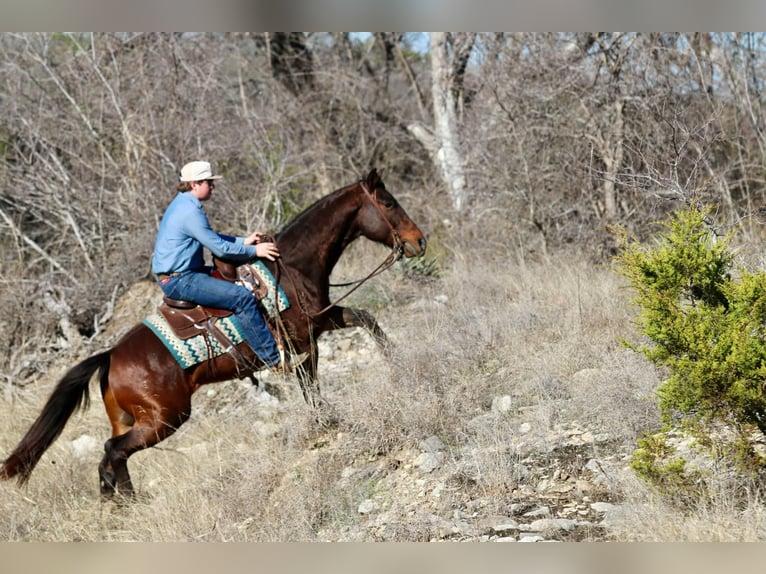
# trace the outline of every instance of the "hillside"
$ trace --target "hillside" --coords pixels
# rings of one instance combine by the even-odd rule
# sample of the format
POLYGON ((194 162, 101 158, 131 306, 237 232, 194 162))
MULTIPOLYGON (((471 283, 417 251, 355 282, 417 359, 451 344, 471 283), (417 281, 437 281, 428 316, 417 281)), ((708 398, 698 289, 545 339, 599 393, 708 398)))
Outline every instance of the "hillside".
MULTIPOLYGON (((618 250, 617 228, 645 243, 653 240, 663 217, 690 203, 711 208, 709 223, 719 237, 735 232, 752 269, 763 269, 765 150, 763 78, 766 69, 763 33, 590 33, 436 32, 432 33, 254 32, 41 32, 0 34, 0 172, 8 183, 0 197, 0 455, 10 452, 35 418, 54 384, 71 365, 109 346, 158 304, 159 290, 149 279, 149 262, 161 215, 175 194, 181 167, 190 160, 209 160, 224 177, 207 209, 214 229, 232 235, 283 230, 303 209, 375 168, 429 240, 426 260, 388 270, 347 300, 375 314, 397 348, 385 359, 363 331, 327 334, 320 342, 320 384, 338 419, 333 427, 318 425, 292 378, 225 382, 196 393, 191 419, 172 438, 129 460, 139 498, 125 505, 99 500, 96 469, 109 428, 94 381, 92 408, 72 419, 23 489, 0 483, 0 535, 7 541, 314 541, 765 540, 762 486, 745 483, 718 459, 704 461, 710 496, 681 509, 661 500, 628 469, 638 438, 660 426, 655 390, 664 376, 621 342, 636 339, 629 289, 607 266, 618 250)), ((359 241, 347 250, 334 274, 341 281, 365 276, 386 256, 359 241)), ((681 433, 670 438, 690 453, 694 442, 681 433)))
MULTIPOLYGON (((0 484, 3 539, 50 541, 348 541, 735 540, 762 539, 756 504, 745 512, 708 508, 705 527, 655 501, 629 470, 626 462, 638 435, 658 423, 652 391, 658 381, 653 370, 618 341, 630 334, 630 313, 622 284, 609 270, 575 262, 467 267, 440 279, 410 279, 393 269, 361 293, 359 299, 387 298, 376 315, 397 346, 392 361, 386 361, 366 334, 359 330, 326 334, 320 342, 320 379, 324 394, 340 416, 335 428, 317 427, 294 380, 264 375, 258 387, 247 381, 229 381, 198 392, 191 419, 170 439, 131 458, 131 470, 140 497, 126 505, 99 501, 96 467, 109 429, 97 392, 89 412, 75 417, 43 459, 26 488, 0 484)), ((150 282, 138 282, 117 302, 111 321, 97 339, 69 353, 47 377, 23 388, 5 389, 0 446, 7 453, 37 413, 53 382, 76 359, 107 345, 156 305, 158 292, 150 282)))

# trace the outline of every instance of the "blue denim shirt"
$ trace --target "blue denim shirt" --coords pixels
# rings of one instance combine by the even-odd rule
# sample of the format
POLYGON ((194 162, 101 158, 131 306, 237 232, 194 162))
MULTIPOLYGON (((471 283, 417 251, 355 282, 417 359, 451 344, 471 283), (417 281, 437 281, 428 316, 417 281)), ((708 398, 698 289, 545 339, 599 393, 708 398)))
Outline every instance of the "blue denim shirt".
POLYGON ((207 248, 215 257, 256 257, 255 245, 244 245, 244 237, 233 237, 215 232, 211 227, 201 201, 188 192, 179 192, 166 210, 160 223, 152 259, 152 272, 156 274, 178 272, 190 270, 201 270, 205 267, 203 247, 207 248))

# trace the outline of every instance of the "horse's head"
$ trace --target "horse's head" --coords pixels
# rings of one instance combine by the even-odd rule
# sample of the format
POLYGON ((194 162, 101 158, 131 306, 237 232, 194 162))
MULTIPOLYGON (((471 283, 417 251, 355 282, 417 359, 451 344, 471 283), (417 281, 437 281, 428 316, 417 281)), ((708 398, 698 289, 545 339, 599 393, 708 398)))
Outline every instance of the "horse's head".
POLYGON ((358 222, 361 228, 363 235, 372 240, 383 243, 393 248, 399 244, 402 248, 404 255, 408 257, 422 256, 425 252, 427 243, 423 234, 418 227, 410 218, 394 197, 387 191, 384 184, 376 170, 372 169, 365 180, 358 182, 367 200, 361 209, 358 222))

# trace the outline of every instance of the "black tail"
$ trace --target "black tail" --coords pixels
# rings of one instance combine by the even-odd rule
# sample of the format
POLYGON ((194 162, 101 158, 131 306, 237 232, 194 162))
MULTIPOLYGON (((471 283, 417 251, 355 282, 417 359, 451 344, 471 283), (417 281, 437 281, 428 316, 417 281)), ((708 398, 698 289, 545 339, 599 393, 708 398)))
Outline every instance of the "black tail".
POLYGON ((26 483, 43 454, 58 437, 72 414, 80 408, 86 409, 89 405, 89 382, 95 372, 100 369, 102 377, 106 375, 110 364, 110 352, 106 351, 86 359, 69 370, 55 387, 38 417, 15 449, 0 468, 0 479, 8 479, 16 477, 20 485, 26 483))

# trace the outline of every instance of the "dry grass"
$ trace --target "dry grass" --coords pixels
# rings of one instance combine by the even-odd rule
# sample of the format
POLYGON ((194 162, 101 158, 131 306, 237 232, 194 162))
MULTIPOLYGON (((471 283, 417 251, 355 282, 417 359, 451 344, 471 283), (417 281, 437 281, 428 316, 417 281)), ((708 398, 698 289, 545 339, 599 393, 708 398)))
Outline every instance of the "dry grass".
MULTIPOLYGON (((620 345, 620 339, 633 336, 623 283, 608 269, 568 259, 533 264, 483 261, 457 263, 441 279, 410 280, 392 271, 358 293, 355 302, 372 308, 396 346, 389 362, 369 346, 366 334, 354 331, 329 337, 350 350, 320 364, 322 391, 338 411, 339 425, 331 429, 317 428, 294 382, 279 383, 285 399, 275 403, 241 382, 228 382, 197 393, 192 419, 165 443, 131 457, 131 472, 140 497, 129 505, 99 501, 97 479, 98 447, 76 458, 70 442, 86 434, 105 441, 109 429, 97 395, 87 413, 75 416, 41 462, 26 488, 0 484, 0 538, 7 541, 304 541, 377 539, 357 509, 361 501, 374 496, 391 502, 386 511, 398 515, 396 540, 428 540, 434 532, 417 510, 423 503, 417 494, 392 481, 392 472, 405 468, 421 441, 436 434, 447 445, 449 462, 455 469, 470 456, 474 468, 465 483, 450 483, 451 491, 432 504, 433 512, 451 513, 450 506, 472 499, 483 499, 486 513, 501 512, 510 504, 512 490, 525 482, 525 470, 519 466, 519 451, 545 448, 560 431, 577 428, 610 437, 592 455, 628 454, 640 432, 658 424, 652 392, 658 381, 655 373, 644 361, 620 345), (492 410, 493 400, 510 396, 511 410, 492 410)), ((616 540, 763 540, 763 504, 755 499, 745 508, 727 505, 725 492, 717 503, 684 516, 657 503, 623 465, 610 475, 612 495, 624 498, 624 521, 611 531, 616 540)), ((73 359, 38 384, 6 393, 0 425, 0 451, 8 453, 36 415, 54 380, 73 359)), ((361 266, 378 259, 377 251, 359 256, 361 266)))
POLYGON ((742 484, 730 484, 714 493, 710 501, 702 503, 696 508, 682 512, 658 499, 633 475, 626 473, 621 478, 620 486, 625 498, 625 513, 621 522, 615 525, 613 535, 619 540, 635 542, 759 542, 766 539, 766 512, 762 498, 755 491, 742 484))

